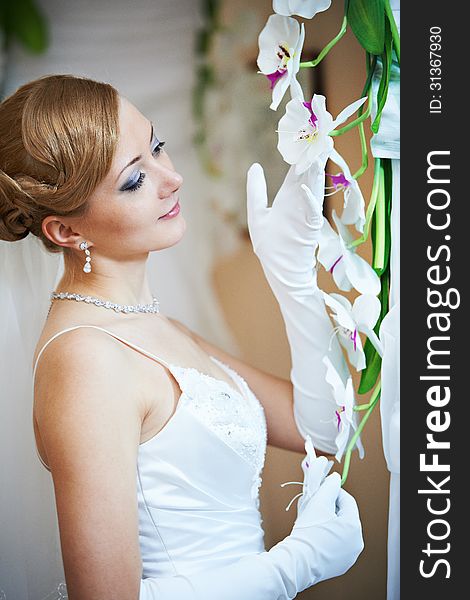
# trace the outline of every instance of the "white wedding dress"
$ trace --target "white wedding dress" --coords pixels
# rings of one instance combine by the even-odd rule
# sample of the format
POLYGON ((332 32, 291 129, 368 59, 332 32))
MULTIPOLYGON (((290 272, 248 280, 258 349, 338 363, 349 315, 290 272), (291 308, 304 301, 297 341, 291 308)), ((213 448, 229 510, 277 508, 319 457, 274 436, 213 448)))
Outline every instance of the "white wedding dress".
POLYGON ((56 337, 79 327, 92 327, 100 330, 168 368, 180 386, 181 392, 175 412, 160 432, 139 446, 136 473, 140 549, 143 565, 142 578, 193 574, 210 568, 227 565, 245 556, 265 551, 264 536, 259 509, 259 489, 267 442, 266 422, 263 408, 243 378, 227 365, 214 357, 209 357, 233 378, 234 386, 190 367, 183 367, 169 363, 110 331, 94 325, 78 325, 58 332, 44 345, 39 353, 34 367, 33 380, 41 354, 56 337))

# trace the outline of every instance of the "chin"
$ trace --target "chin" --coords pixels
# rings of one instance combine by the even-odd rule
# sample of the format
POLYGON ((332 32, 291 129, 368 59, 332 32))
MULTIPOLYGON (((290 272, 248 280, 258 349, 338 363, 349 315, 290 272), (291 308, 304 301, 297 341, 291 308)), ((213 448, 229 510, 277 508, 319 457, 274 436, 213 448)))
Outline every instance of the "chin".
POLYGON ((180 242, 183 237, 186 230, 187 225, 185 220, 180 213, 173 219, 165 222, 165 224, 168 228, 167 235, 160 237, 161 243, 158 248, 154 248, 154 250, 162 250, 166 248, 170 248, 180 242))

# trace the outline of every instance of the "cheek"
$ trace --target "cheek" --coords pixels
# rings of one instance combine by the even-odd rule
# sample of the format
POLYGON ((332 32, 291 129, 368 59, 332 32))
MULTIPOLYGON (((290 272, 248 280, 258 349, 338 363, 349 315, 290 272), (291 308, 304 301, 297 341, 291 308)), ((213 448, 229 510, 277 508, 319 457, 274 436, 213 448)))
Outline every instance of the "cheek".
POLYGON ((129 237, 137 229, 142 228, 143 219, 141 210, 127 207, 119 206, 114 205, 112 209, 111 206, 108 211, 98 213, 90 219, 90 225, 92 230, 103 239, 114 240, 119 237, 122 240, 129 237))

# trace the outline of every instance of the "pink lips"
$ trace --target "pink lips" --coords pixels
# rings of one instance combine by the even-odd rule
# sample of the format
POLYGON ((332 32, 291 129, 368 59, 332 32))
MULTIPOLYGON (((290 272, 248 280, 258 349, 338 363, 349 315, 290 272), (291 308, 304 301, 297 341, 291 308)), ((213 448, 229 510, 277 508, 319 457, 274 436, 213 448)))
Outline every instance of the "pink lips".
POLYGON ((177 202, 173 208, 167 213, 159 218, 158 220, 166 220, 172 218, 178 214, 179 214, 180 210, 179 200, 177 202))

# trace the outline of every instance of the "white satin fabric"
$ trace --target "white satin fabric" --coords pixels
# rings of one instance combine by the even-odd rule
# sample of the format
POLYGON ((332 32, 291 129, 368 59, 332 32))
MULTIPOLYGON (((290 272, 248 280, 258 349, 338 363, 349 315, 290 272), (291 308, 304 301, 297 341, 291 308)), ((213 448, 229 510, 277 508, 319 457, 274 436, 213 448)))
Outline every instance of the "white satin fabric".
POLYGON ((168 368, 180 385, 181 393, 175 412, 160 432, 139 446, 136 474, 139 522, 139 538, 143 569, 142 577, 169 577, 180 574, 189 576, 199 571, 230 564, 247 555, 265 551, 259 508, 259 490, 267 443, 267 430, 263 408, 242 377, 224 363, 212 356, 210 358, 231 376, 235 386, 194 369, 170 364, 108 330, 94 325, 81 325, 62 330, 45 343, 38 356, 34 371, 44 350, 56 337, 79 327, 90 327, 101 330, 168 368))

